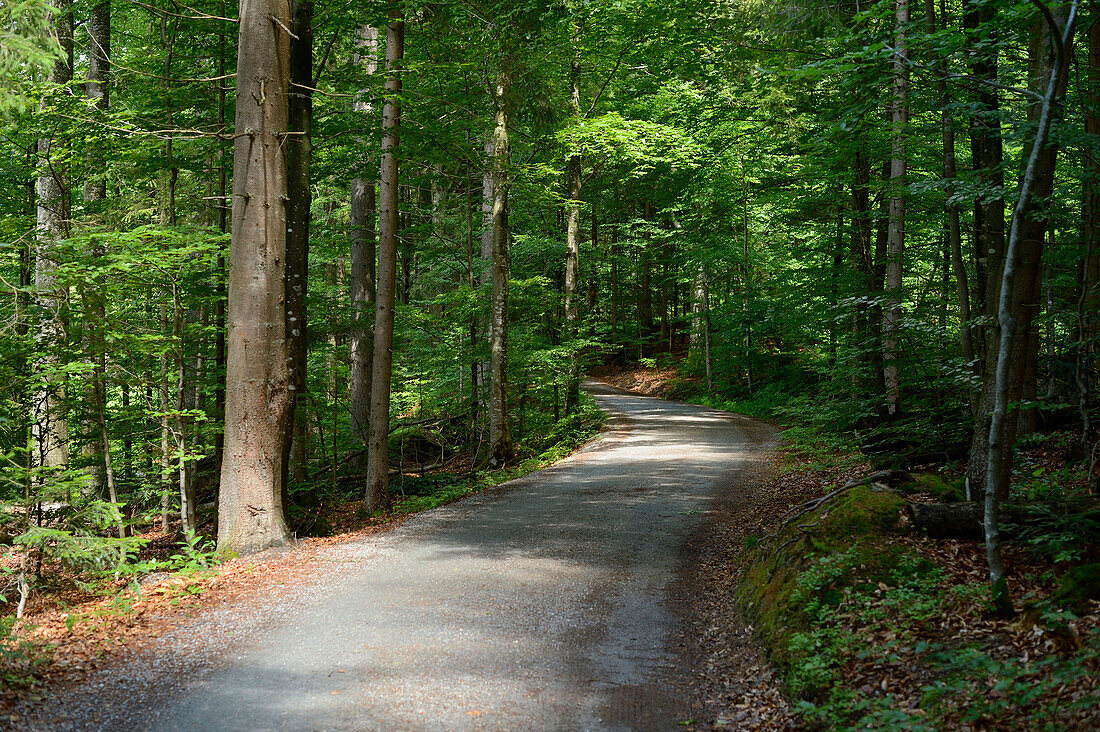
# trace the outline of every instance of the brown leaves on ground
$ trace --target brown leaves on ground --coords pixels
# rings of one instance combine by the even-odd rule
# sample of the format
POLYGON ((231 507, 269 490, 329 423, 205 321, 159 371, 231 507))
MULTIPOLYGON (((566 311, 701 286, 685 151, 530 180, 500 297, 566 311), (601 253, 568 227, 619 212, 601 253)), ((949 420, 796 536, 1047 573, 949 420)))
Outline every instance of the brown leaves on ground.
POLYGON ((655 368, 636 367, 628 369, 623 369, 613 366, 605 366, 593 372, 592 376, 598 380, 618 388, 644 395, 661 397, 665 396, 672 381, 679 377, 676 367, 655 368))
POLYGON ((332 537, 303 539, 291 550, 271 550, 262 554, 236 558, 217 566, 188 575, 150 575, 142 586, 130 587, 121 582, 101 587, 99 596, 72 591, 62 594, 37 593, 19 627, 21 638, 47 650, 45 665, 37 670, 38 680, 29 688, 4 689, 0 694, 0 710, 10 710, 22 696, 36 694, 35 688, 73 679, 90 673, 120 656, 149 646, 202 611, 229 605, 246 597, 261 596, 307 580, 318 571, 318 555, 327 547, 353 541, 396 525, 403 517, 358 522, 358 529, 332 537))

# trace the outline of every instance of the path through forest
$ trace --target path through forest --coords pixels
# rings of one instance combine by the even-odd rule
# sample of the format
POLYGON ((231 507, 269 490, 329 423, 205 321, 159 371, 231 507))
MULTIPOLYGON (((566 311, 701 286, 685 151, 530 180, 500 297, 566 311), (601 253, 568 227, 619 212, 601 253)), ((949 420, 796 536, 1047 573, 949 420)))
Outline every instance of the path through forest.
POLYGON ((774 442, 774 430, 756 421, 714 410, 634 395, 592 382, 586 386, 614 416, 602 437, 574 456, 550 468, 450 506, 417 516, 389 534, 332 547, 312 579, 274 598, 262 598, 203 614, 158 642, 157 649, 110 666, 46 705, 50 717, 33 719, 33 726, 60 729, 607 729, 671 729, 691 717, 692 681, 682 612, 693 591, 679 583, 706 514, 762 466, 761 457, 774 442))

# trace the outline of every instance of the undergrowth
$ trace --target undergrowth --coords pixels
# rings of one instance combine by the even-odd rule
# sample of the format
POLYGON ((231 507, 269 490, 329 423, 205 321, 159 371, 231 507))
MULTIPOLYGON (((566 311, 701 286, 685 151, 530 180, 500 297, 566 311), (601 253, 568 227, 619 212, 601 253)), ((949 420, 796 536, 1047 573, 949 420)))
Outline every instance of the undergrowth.
MULTIPOLYGON (((1098 704, 1094 681, 1100 669, 1100 630, 1077 631, 1078 614, 1049 598, 1030 600, 1015 632, 1024 641, 974 629, 986 622, 991 599, 985 581, 963 582, 900 540, 906 529, 898 519, 906 500, 898 494, 859 486, 820 508, 790 522, 776 535, 746 548, 752 558, 739 590, 739 600, 756 622, 759 632, 808 725, 834 728, 935 730, 947 728, 1000 726, 1022 729, 1063 729, 1098 704), (1027 650, 1032 640, 1040 650, 1027 650)), ((1090 566, 1066 574, 1066 578, 1093 577, 1090 566)))

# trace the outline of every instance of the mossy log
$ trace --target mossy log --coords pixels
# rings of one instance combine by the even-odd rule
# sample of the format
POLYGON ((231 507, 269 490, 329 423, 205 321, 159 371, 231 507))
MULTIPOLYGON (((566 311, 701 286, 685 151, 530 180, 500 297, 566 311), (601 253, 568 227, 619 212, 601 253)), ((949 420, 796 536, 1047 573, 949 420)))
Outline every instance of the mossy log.
MULTIPOLYGON (((984 504, 980 502, 957 502, 953 503, 913 503, 909 505, 908 512, 915 528, 933 538, 966 539, 980 540, 984 537, 983 528, 984 504)), ((1049 521, 1051 515, 1072 515, 1083 514, 1100 516, 1100 499, 1091 497, 1064 501, 1041 501, 1008 503, 1001 506, 1000 517, 1002 535, 1011 539, 1015 527, 1029 527, 1049 521)))

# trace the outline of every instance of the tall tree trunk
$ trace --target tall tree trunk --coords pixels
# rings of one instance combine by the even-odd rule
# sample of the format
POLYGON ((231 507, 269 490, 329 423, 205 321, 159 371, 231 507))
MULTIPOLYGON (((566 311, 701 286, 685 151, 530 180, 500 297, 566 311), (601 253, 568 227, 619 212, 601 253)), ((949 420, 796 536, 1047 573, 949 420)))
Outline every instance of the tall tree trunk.
MULTIPOLYGON (((111 11, 110 0, 102 0, 92 6, 87 25, 89 39, 87 80, 85 86, 85 96, 94 103, 97 110, 104 112, 109 109, 110 101, 111 11)), ((89 150, 89 174, 84 187, 84 198, 87 203, 97 203, 106 199, 106 180, 103 162, 103 151, 96 145, 92 145, 89 150)))
POLYGON ((887 306, 883 323, 883 350, 886 403, 888 414, 895 414, 900 407, 900 379, 897 361, 901 310, 903 261, 905 234, 905 191, 907 167, 906 143, 908 119, 908 94, 909 76, 907 52, 907 30, 910 19, 909 0, 896 0, 896 32, 894 66, 894 95, 892 111, 893 140, 890 176, 891 194, 888 230, 888 254, 886 284, 887 306))
MULTIPOLYGON (((373 333, 371 328, 374 314, 376 267, 376 202, 375 183, 373 179, 355 178, 351 185, 351 262, 350 283, 353 326, 350 335, 350 411, 353 428, 363 443, 367 444, 370 412, 373 333)), ((369 26, 359 26, 356 37, 356 52, 353 62, 363 68, 369 88, 361 91, 353 104, 353 109, 367 119, 364 126, 372 130, 373 108, 371 97, 370 79, 376 73, 379 38, 379 29, 369 26)), ((373 134, 364 142, 368 151, 373 148, 373 134)), ((374 159, 372 154, 366 164, 374 159)))
MULTIPOLYGON (((64 401, 64 377, 60 370, 61 362, 60 351, 68 338, 65 314, 66 290, 57 280, 58 254, 55 245, 69 236, 71 211, 68 171, 68 151, 61 139, 50 136, 39 139, 37 146, 40 170, 37 182, 37 226, 34 285, 36 303, 39 315, 36 330, 36 354, 34 366, 43 387, 31 397, 32 433, 36 447, 33 463, 44 467, 67 466, 69 433, 64 401)), ((55 0, 54 31, 63 55, 54 62, 49 79, 50 83, 61 85, 71 82, 73 65, 73 26, 70 0, 55 0)))
MULTIPOLYGON (((226 343, 226 263, 224 253, 219 249, 216 275, 215 349, 214 360, 218 375, 215 386, 214 405, 215 418, 220 426, 215 434, 214 445, 215 472, 220 476, 223 462, 224 444, 226 343)), ((226 130, 225 108, 226 102, 226 33, 223 22, 219 27, 218 56, 218 77, 216 92, 218 129, 224 134, 226 130)), ((223 234, 227 233, 230 205, 227 199, 227 174, 225 162, 226 141, 219 140, 217 155, 218 191, 218 230, 223 234)), ((225 15, 225 2, 222 0, 220 14, 225 15)))
POLYGON ((1089 487, 1092 494, 1100 494, 1100 472, 1092 442, 1090 418, 1091 395, 1096 385, 1095 373, 1099 348, 1100 328, 1097 311, 1100 300, 1100 173, 1100 18, 1094 18, 1088 29, 1088 70, 1085 93, 1085 122, 1088 144, 1084 158, 1084 196, 1082 210, 1082 237, 1084 253, 1080 267, 1080 288, 1078 300, 1078 327, 1080 344, 1077 349, 1076 379, 1079 391, 1079 409, 1082 419, 1081 446, 1090 456, 1089 487))
MULTIPOLYGON (((974 205, 974 249, 976 298, 985 321, 996 318, 1005 246, 1004 225, 1005 198, 1001 195, 988 198, 977 198, 974 205)), ((1003 156, 999 95, 995 88, 984 84, 978 86, 976 110, 970 116, 970 134, 973 165, 980 186, 985 190, 1004 191, 1003 156)), ((965 0, 964 5, 964 26, 970 35, 969 44, 975 50, 969 54, 971 72, 976 78, 995 83, 998 77, 998 59, 996 45, 990 42, 996 9, 977 0, 965 0)), ((975 499, 984 494, 986 465, 988 461, 988 437, 992 406, 992 392, 984 387, 974 410, 976 425, 971 444, 966 482, 968 499, 975 499)), ((995 366, 989 354, 997 348, 996 329, 984 324, 979 326, 975 344, 979 350, 979 364, 983 385, 992 383, 995 366)), ((1009 416, 1009 433, 1014 439, 1015 429, 1014 418, 1009 416)))
POLYGON ((287 192, 285 142, 288 125, 289 45, 290 3, 267 0, 241 0, 239 38, 234 156, 232 250, 230 258, 225 449, 219 500, 219 548, 247 553, 286 543, 290 539, 283 500, 282 455, 289 414, 290 382, 285 327, 286 196, 287 192))
MULTIPOLYGON (((956 141, 952 115, 950 108, 952 101, 946 79, 948 67, 940 58, 936 65, 940 77, 937 83, 937 92, 940 98, 944 178, 947 182, 945 193, 947 197, 947 243, 950 266, 955 278, 956 291, 960 322, 960 343, 964 359, 971 364, 976 364, 976 355, 971 328, 970 286, 962 251, 960 213, 958 205, 953 199, 956 192, 955 180, 957 176, 956 141)), ((937 29, 936 13, 934 0, 925 0, 926 17, 929 33, 935 33, 937 29)), ((971 396, 972 407, 975 399, 971 396)))
POLYGON ((1038 122, 1013 215, 998 302, 999 344, 996 352, 994 377, 986 390, 993 393, 988 435, 988 452, 986 468, 984 529, 994 604, 1000 615, 1011 615, 1013 610, 1001 554, 998 518, 1000 503, 1007 498, 1011 474, 1011 450, 1013 437, 1007 418, 1010 403, 1026 370, 1027 354, 1020 354, 1020 345, 1026 350, 1035 341, 1028 336, 1037 304, 1046 217, 1033 215, 1032 201, 1036 197, 1044 201, 1052 192, 1058 145, 1047 145, 1056 110, 1056 100, 1065 92, 1069 56, 1078 2, 1073 0, 1072 4, 1062 3, 1051 9, 1052 25, 1040 20, 1034 29, 1029 55, 1032 63, 1031 85, 1043 90, 1041 102, 1034 103, 1029 111, 1029 121, 1038 122))
POLYGON ((492 253, 491 269, 492 289, 490 309, 490 361, 489 444, 488 461, 491 466, 498 467, 512 458, 514 450, 508 419, 507 382, 510 252, 509 206, 508 196, 511 185, 509 132, 508 128, 511 103, 511 58, 505 53, 493 89, 493 101, 495 109, 495 125, 493 143, 492 253))
POLYGON ((649 229, 649 223, 651 219, 651 204, 648 200, 644 202, 643 217, 645 222, 643 234, 644 245, 639 255, 641 268, 637 304, 639 327, 639 358, 644 357, 647 351, 647 347, 652 339, 654 326, 652 314, 652 284, 651 270, 652 264, 649 243, 651 236, 649 229))
MULTIPOLYGON (((100 425, 100 420, 106 420, 105 353, 105 341, 102 335, 106 319, 104 301, 97 282, 83 289, 87 325, 88 349, 93 368, 91 376, 91 388, 96 414, 89 422, 89 433, 82 449, 86 456, 92 459, 90 492, 101 495, 105 486, 106 494, 113 503, 117 501, 112 481, 106 481, 110 456, 103 453, 106 425, 100 425)), ((84 87, 85 95, 100 113, 109 109, 110 38, 110 0, 105 0, 92 6, 87 25, 89 40, 87 80, 84 87)), ((97 211, 106 197, 106 178, 103 152, 97 142, 90 142, 87 149, 88 170, 84 185, 84 199, 90 211, 97 211)), ((93 260, 105 254, 105 248, 96 241, 88 252, 93 260)))
POLYGON ((297 0, 293 13, 288 99, 288 119, 291 133, 286 142, 287 185, 288 191, 287 210, 285 308, 289 376, 290 380, 289 420, 291 427, 286 433, 283 457, 283 478, 284 502, 289 504, 288 488, 294 436, 305 434, 294 428, 296 421, 304 421, 303 409, 307 384, 308 327, 307 312, 309 244, 312 202, 310 184, 313 71, 313 0, 297 0))
POLYGON ((397 153, 400 127, 401 62, 403 58, 404 20, 399 10, 393 10, 386 34, 386 74, 381 167, 380 172, 380 200, 378 278, 375 317, 373 367, 367 462, 367 478, 364 508, 369 512, 389 510, 391 503, 388 477, 389 419, 391 393, 392 357, 396 286, 396 262, 398 245, 400 197, 397 153))
MULTIPOLYGON (((577 291, 579 275, 581 199, 581 156, 573 153, 568 159, 566 169, 566 250, 564 288, 564 312, 568 339, 577 337, 577 291)), ((581 38, 584 22, 579 13, 575 11, 573 21, 573 56, 570 67, 569 84, 570 95, 569 101, 570 115, 579 122, 581 113, 579 83, 581 64, 581 38)), ((566 414, 572 414, 577 407, 579 398, 579 362, 574 352, 569 365, 569 378, 566 389, 566 414)))
POLYGON ((868 158, 860 149, 856 149, 853 162, 854 178, 851 186, 852 200, 852 252, 860 296, 853 318, 853 344, 868 361, 861 377, 861 373, 853 373, 852 380, 853 391, 858 397, 862 392, 877 393, 877 388, 868 388, 868 382, 877 383, 877 378, 866 376, 876 373, 872 354, 878 353, 877 349, 868 344, 870 332, 871 310, 870 302, 874 299, 876 289, 873 237, 873 220, 871 208, 870 191, 871 166, 868 158))
MULTIPOLYGON (((1035 391, 1028 388, 1027 382, 1035 377, 1038 342, 1033 325, 1040 303, 1041 267, 1047 218, 1046 214, 1031 207, 1027 217, 1019 223, 1018 264, 1013 271, 1010 312, 1014 325, 1011 356, 1008 362, 1007 386, 1009 403, 1017 403, 1035 391)), ((992 247, 986 267, 987 281, 986 291, 987 315, 997 318, 997 327, 989 327, 986 339, 988 356, 985 361, 982 392, 978 404, 975 433, 972 438, 967 476, 971 497, 984 495, 989 478, 991 420, 995 408, 998 361, 996 354, 1004 339, 999 322, 1001 306, 1006 254, 992 247)), ((1038 21, 1033 27, 1029 53, 1029 89, 1040 97, 1046 93, 1055 67, 1053 42, 1038 21)), ((1030 182, 1031 194, 1041 202, 1052 194, 1057 144, 1045 145, 1038 154, 1034 176, 1030 182)), ((1006 500, 1011 471, 1011 448, 1019 433, 1022 410, 1012 409, 1004 415, 1002 429, 1007 459, 996 461, 1001 472, 996 479, 1002 490, 998 500, 1006 500)), ((1043 105, 1034 102, 1028 110, 1029 123, 1039 123, 1043 105)), ((1065 21, 1068 6, 1064 3, 1054 9, 1059 22, 1065 21)), ((1055 94, 1060 97, 1064 90, 1064 79, 1055 94)))

